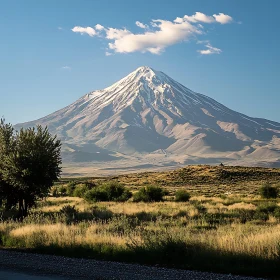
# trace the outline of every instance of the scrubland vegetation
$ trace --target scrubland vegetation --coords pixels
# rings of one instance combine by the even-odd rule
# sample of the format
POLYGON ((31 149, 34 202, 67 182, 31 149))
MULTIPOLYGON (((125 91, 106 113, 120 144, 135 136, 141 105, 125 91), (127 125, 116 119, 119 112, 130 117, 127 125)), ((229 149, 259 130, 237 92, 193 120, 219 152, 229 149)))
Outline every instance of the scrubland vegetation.
MULTIPOLYGON (((253 181, 231 180, 224 189, 212 185, 212 192, 205 192, 209 187, 209 180, 199 185, 200 193, 184 180, 174 186, 171 179, 169 183, 157 184, 147 175, 143 181, 126 180, 130 177, 108 178, 65 180, 54 185, 48 198, 38 201, 37 206, 22 222, 12 219, 13 211, 2 212, 0 227, 1 247, 13 248, 78 257, 85 257, 173 267, 276 278, 280 276, 280 209, 279 186, 274 173, 270 183, 256 183, 252 189, 253 181)), ((142 173, 129 178, 144 178, 142 173)))

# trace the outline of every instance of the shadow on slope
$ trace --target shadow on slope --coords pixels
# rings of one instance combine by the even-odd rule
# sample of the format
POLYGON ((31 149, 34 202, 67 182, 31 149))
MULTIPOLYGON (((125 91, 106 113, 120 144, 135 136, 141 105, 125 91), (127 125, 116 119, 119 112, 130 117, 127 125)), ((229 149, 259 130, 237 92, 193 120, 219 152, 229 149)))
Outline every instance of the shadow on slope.
POLYGON ((79 147, 75 145, 71 144, 64 144, 63 148, 62 155, 63 162, 74 162, 76 163, 81 162, 108 161, 118 160, 122 158, 121 157, 117 157, 110 154, 107 150, 100 148, 94 144, 93 143, 90 143, 82 145, 79 147))

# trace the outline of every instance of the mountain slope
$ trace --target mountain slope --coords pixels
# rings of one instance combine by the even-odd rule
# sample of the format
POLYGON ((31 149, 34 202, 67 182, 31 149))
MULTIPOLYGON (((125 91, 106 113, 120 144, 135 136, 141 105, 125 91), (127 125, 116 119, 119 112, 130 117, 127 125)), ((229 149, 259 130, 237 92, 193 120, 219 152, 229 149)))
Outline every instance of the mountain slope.
POLYGON ((66 160, 79 162, 95 160, 103 161, 138 158, 148 162, 149 154, 159 155, 158 161, 183 163, 194 162, 244 161, 248 158, 251 165, 257 164, 267 160, 274 163, 280 156, 280 123, 257 118, 252 118, 229 109, 216 101, 204 95, 196 93, 177 82, 163 73, 147 67, 140 67, 124 78, 107 88, 89 93, 70 105, 48 116, 32 122, 17 125, 15 128, 33 126, 37 124, 47 125, 52 133, 57 134, 64 144, 63 156, 66 160))

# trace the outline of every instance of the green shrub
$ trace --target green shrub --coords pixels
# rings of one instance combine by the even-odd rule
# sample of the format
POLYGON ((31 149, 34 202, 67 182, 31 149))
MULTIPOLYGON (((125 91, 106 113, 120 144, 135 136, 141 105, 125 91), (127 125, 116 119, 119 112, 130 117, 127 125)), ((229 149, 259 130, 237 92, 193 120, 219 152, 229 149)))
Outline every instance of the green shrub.
POLYGON ((87 191, 84 195, 84 199, 89 202, 106 201, 108 200, 108 198, 104 190, 103 190, 99 187, 92 189, 87 191))
POLYGON ((162 188, 154 186, 144 186, 146 187, 142 187, 138 192, 134 194, 133 201, 136 202, 141 202, 139 201, 148 202, 156 202, 163 201, 163 196, 165 195, 165 191, 162 188))
POLYGON ((75 215, 79 212, 78 211, 75 207, 76 206, 65 205, 67 206, 63 206, 60 211, 60 213, 70 215, 75 215))
POLYGON ((101 207, 95 206, 91 208, 92 216, 93 214, 94 219, 98 220, 102 220, 107 221, 113 217, 113 212, 109 210, 105 207, 101 207))
POLYGON ((278 205, 277 204, 273 202, 268 202, 270 203, 263 203, 258 206, 257 209, 258 212, 262 212, 268 214, 273 213, 278 207, 278 205))
POLYGON ((80 184, 76 186, 73 192, 73 196, 76 197, 84 197, 85 194, 89 189, 90 191, 91 187, 85 184, 80 184))
POLYGON ((58 189, 58 194, 61 196, 66 196, 67 194, 67 188, 63 185, 61 185, 58 189))
POLYGON ((262 215, 264 217, 266 214, 267 220, 269 215, 273 215, 276 219, 280 219, 280 207, 274 202, 268 202, 270 203, 266 203, 260 204, 257 208, 257 213, 262 213, 259 215, 262 215))
POLYGON ((101 187, 104 191, 106 194, 109 202, 110 201, 117 200, 124 194, 125 190, 124 186, 121 184, 117 182, 110 182, 102 185, 101 187))
POLYGON ((273 215, 273 216, 279 220, 280 220, 280 207, 278 207, 274 210, 273 215))
POLYGON ((183 190, 178 190, 175 194, 175 201, 180 202, 185 202, 189 201, 190 197, 190 195, 187 191, 183 190))
POLYGON ((53 187, 52 187, 50 192, 51 196, 55 197, 59 196, 59 188, 55 186, 53 187))
POLYGON ((255 220, 266 221, 270 218, 269 217, 268 213, 263 212, 259 211, 256 211, 253 217, 255 220))
POLYGON ((263 185, 260 189, 260 193, 261 197, 266 199, 273 198, 277 198, 278 196, 278 192, 279 192, 278 188, 274 187, 267 183, 268 184, 263 185))
POLYGON ((245 224, 245 223, 253 220, 254 218, 254 216, 256 212, 255 210, 240 209, 236 209, 232 211, 233 216, 237 218, 240 222, 240 223, 245 224))
POLYGON ((66 194, 69 196, 73 196, 73 193, 76 187, 77 183, 73 181, 71 182, 69 182, 66 187, 66 194))
POLYGON ((119 196, 116 200, 116 201, 123 202, 127 201, 128 200, 132 197, 132 193, 127 189, 125 189, 121 196, 119 196))
POLYGON ((152 263, 155 259, 158 264, 164 265, 168 265, 172 266, 176 264, 180 267, 180 265, 184 264, 186 260, 191 259, 195 252, 196 252, 195 248, 191 248, 192 246, 188 245, 185 241, 178 237, 173 236, 167 232, 157 231, 152 231, 142 230, 140 234, 143 241, 143 243, 139 242, 134 242, 128 245, 131 250, 138 256, 144 258, 146 263, 152 263))
POLYGON ((145 222, 149 221, 150 223, 150 221, 154 222, 156 221, 158 217, 158 213, 149 212, 143 211, 139 212, 134 214, 134 215, 139 222, 145 222))
POLYGON ((77 219, 78 211, 75 207, 75 206, 66 205, 61 208, 60 212, 65 218, 65 220, 67 224, 72 222, 76 220, 77 219))
POLYGON ((130 191, 126 189, 125 189, 123 185, 117 182, 109 182, 97 187, 87 191, 84 195, 84 197, 88 202, 107 201, 127 201, 132 195, 130 191))

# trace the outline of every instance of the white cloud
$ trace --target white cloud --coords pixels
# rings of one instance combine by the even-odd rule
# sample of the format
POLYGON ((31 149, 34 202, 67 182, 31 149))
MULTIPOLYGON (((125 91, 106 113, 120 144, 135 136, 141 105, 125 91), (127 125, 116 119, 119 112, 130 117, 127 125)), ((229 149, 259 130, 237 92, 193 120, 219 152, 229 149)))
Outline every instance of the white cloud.
POLYGON ((106 56, 110 56, 113 55, 113 54, 107 51, 105 53, 106 56))
POLYGON ((62 27, 58 27, 58 30, 63 30, 63 28, 62 27))
POLYGON ((96 30, 100 31, 105 29, 104 26, 100 25, 101 24, 96 24, 95 27, 96 30))
POLYGON ((130 34, 132 34, 129 30, 125 29, 108 28, 107 30, 106 28, 106 38, 109 39, 115 40, 120 39, 130 34))
POLYGON ((71 29, 73 32, 80 33, 83 35, 84 34, 86 34, 92 37, 98 34, 96 32, 92 27, 86 27, 76 26, 72 29, 71 29))
POLYGON ((185 20, 182 18, 178 17, 173 21, 176 23, 181 23, 185 20))
POLYGON ((186 15, 182 18, 178 17, 174 20, 174 22, 179 23, 186 21, 192 22, 193 23, 197 23, 199 22, 204 23, 208 23, 208 24, 217 22, 223 24, 229 23, 233 21, 233 18, 230 16, 222 13, 216 14, 215 14, 212 16, 205 15, 205 14, 200 12, 196 12, 195 14, 190 16, 186 15))
POLYGON ((191 16, 185 15, 183 19, 184 20, 191 21, 189 22, 194 22, 194 23, 196 22, 211 23, 215 22, 215 18, 211 16, 208 16, 200 12, 196 12, 195 14, 191 16))
MULTIPOLYGON (((106 55, 112 54, 112 52, 118 53, 147 52, 154 54, 161 54, 167 47, 181 42, 190 40, 197 37, 198 35, 205 34, 203 24, 208 24, 219 23, 223 24, 231 22, 233 19, 228 15, 221 13, 212 16, 206 15, 200 12, 196 12, 194 15, 179 17, 172 21, 159 19, 151 21, 149 25, 143 23, 138 21, 135 22, 136 25, 144 30, 138 33, 134 33, 126 28, 121 28, 105 27, 99 24, 95 24, 95 28, 76 26, 72 29, 73 32, 77 32, 83 34, 87 34, 92 37, 97 35, 109 41, 108 44, 108 49, 112 51, 106 51, 106 55)), ((207 49, 198 51, 202 54, 207 54, 220 53, 221 50, 213 47, 209 44, 205 42, 207 49)))
POLYGON ((136 21, 135 24, 139 27, 143 29, 147 29, 148 27, 149 26, 138 21, 136 21))
POLYGON ((233 21, 233 18, 231 16, 223 14, 224 13, 221 13, 217 14, 219 15, 215 14, 213 16, 217 22, 222 23, 220 24, 225 24, 229 23, 233 21))
POLYGON ((180 24, 164 20, 152 20, 153 27, 157 29, 152 31, 148 31, 139 34, 135 34, 126 29, 115 29, 111 28, 107 29, 106 34, 106 38, 114 41, 109 44, 109 48, 114 51, 118 53, 129 53, 138 51, 143 52, 149 52, 155 54, 159 54, 164 51, 165 48, 169 46, 188 39, 195 34, 201 34, 200 28, 199 28, 187 22, 184 22, 180 24))
POLYGON ((69 66, 64 66, 62 67, 61 68, 61 69, 66 70, 71 70, 71 67, 69 66))
POLYGON ((211 42, 208 40, 199 40, 195 43, 200 44, 207 44, 211 42))
POLYGON ((213 47, 210 43, 208 43, 205 45, 206 49, 202 50, 198 50, 199 53, 203 55, 218 54, 219 54, 223 51, 221 49, 213 47))

